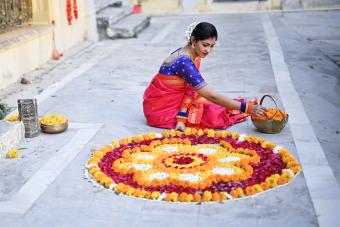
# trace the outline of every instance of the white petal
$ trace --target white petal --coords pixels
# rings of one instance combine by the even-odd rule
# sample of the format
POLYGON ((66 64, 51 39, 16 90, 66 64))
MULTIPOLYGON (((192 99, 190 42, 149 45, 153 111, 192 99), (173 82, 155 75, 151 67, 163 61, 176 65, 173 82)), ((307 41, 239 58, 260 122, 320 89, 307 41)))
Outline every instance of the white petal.
POLYGON ((245 141, 246 134, 240 134, 238 141, 238 142, 242 142, 245 141))
POLYGON ((98 165, 96 164, 90 164, 86 166, 87 169, 88 167, 88 169, 92 167, 98 167, 98 165))
POLYGON ((200 178, 199 174, 180 174, 179 177, 180 180, 192 182, 197 182, 201 180, 201 176, 200 178))
POLYGON ((294 176, 294 172, 290 169, 283 169, 282 172, 288 172, 293 178, 294 176))
POLYGON ((225 192, 225 196, 226 195, 228 199, 233 199, 233 198, 229 193, 225 192))
POLYGON ((236 156, 229 156, 225 158, 218 159, 219 162, 233 162, 241 160, 241 158, 236 156))
POLYGON ((208 155, 216 153, 218 150, 214 148, 201 148, 196 151, 199 153, 200 153, 208 155))
POLYGON ((113 183, 109 185, 109 189, 112 190, 118 185, 114 183, 113 183))
POLYGON ((273 152, 276 154, 279 153, 279 152, 283 147, 279 145, 276 145, 274 149, 273 148, 273 152))
POLYGON ((213 169, 212 168, 212 173, 216 174, 225 175, 230 175, 234 174, 234 170, 231 168, 227 168, 217 167, 213 169))
POLYGON ((167 152, 173 152, 178 151, 178 150, 177 146, 168 146, 162 149, 165 150, 167 152))
POLYGON ((131 166, 133 167, 137 170, 147 170, 152 168, 152 166, 148 164, 135 164, 131 166))
POLYGON ((136 154, 136 159, 140 159, 151 160, 155 159, 155 156, 154 155, 146 154, 138 154, 137 156, 136 154))
POLYGON ((167 194, 164 192, 158 197, 158 199, 156 200, 160 201, 164 199, 165 199, 167 194))
POLYGON ((157 172, 153 174, 148 175, 150 176, 149 177, 150 180, 157 179, 161 180, 167 178, 169 175, 169 173, 163 172, 157 172))

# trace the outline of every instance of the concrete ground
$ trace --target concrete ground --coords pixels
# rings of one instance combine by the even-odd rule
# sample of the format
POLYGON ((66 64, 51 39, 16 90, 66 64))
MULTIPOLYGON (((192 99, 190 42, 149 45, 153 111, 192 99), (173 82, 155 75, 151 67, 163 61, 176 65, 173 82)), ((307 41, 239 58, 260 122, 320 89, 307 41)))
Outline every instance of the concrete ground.
POLYGON ((262 14, 198 15, 153 18, 150 26, 136 39, 126 40, 104 41, 94 44, 85 44, 69 53, 65 53, 66 59, 58 64, 52 61, 26 76, 34 82, 29 85, 14 85, 0 92, 3 101, 15 107, 17 98, 37 97, 39 105, 39 115, 54 113, 66 115, 71 123, 69 130, 59 135, 42 134, 38 137, 25 140, 19 148, 22 158, 0 160, 0 226, 224 226, 228 225, 245 226, 334 226, 340 204, 339 182, 340 144, 340 103, 339 64, 340 32, 338 20, 340 11, 306 12, 262 14), (209 21, 216 25, 219 32, 218 44, 214 52, 201 62, 201 71, 206 81, 218 91, 232 97, 260 97, 264 94, 272 94, 279 102, 280 106, 291 114, 290 123, 280 134, 269 135, 257 132, 250 120, 232 127, 228 130, 261 137, 286 147, 302 164, 303 172, 289 185, 243 200, 226 202, 222 204, 169 204, 164 202, 144 200, 116 195, 112 192, 95 187, 83 177, 84 166, 92 150, 122 137, 153 131, 162 131, 146 125, 142 110, 142 98, 144 90, 168 53, 184 44, 184 30, 192 21, 209 21), (282 80, 281 75, 289 75, 282 80))

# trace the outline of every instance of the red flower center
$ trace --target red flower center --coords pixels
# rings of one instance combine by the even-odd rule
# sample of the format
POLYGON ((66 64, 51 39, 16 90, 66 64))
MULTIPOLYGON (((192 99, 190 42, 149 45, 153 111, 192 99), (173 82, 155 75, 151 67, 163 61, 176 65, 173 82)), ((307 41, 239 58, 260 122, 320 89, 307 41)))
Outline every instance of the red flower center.
POLYGON ((176 157, 173 162, 176 164, 183 165, 189 164, 193 162, 194 161, 191 157, 185 156, 179 156, 181 157, 176 157))

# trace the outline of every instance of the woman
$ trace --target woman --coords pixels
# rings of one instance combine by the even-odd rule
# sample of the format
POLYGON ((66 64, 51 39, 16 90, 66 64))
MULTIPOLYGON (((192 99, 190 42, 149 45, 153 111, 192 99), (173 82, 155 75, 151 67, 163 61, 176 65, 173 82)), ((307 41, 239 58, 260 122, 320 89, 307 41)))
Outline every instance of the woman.
POLYGON ((225 129, 229 126, 242 121, 250 114, 261 116, 266 112, 265 108, 253 102, 244 102, 244 100, 235 100, 215 92, 204 80, 199 71, 201 58, 205 58, 213 49, 218 37, 216 29, 212 24, 205 22, 191 24, 186 32, 188 41, 187 45, 176 50, 167 57, 163 63, 158 73, 153 79, 144 94, 143 108, 145 116, 149 125, 154 127, 175 129, 184 131, 186 127, 221 129, 225 129))

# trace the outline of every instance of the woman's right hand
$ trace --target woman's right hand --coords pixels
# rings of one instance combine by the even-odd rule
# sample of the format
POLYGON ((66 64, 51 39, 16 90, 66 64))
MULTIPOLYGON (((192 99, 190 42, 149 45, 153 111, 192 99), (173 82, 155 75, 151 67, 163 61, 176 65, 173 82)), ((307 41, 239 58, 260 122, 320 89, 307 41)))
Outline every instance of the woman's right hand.
POLYGON ((185 124, 182 122, 177 122, 175 129, 176 130, 178 130, 184 132, 186 128, 185 124))
POLYGON ((265 114, 267 110, 266 108, 261 105, 253 105, 251 109, 251 114, 257 116, 262 117, 266 117, 266 114, 265 114))

